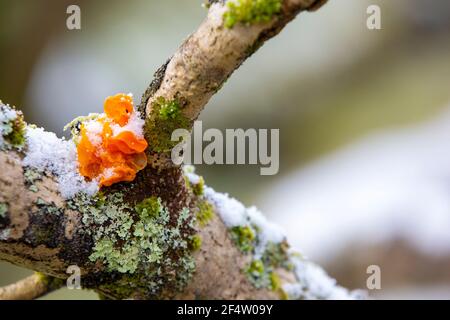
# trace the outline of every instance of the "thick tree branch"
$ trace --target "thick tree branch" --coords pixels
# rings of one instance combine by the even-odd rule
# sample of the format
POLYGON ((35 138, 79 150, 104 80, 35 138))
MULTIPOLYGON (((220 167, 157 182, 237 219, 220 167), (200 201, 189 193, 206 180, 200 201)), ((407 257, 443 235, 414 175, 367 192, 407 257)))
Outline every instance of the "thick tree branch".
MULTIPOLYGON (((326 2, 326 0, 284 0, 279 14, 275 15, 268 23, 237 24, 230 28, 224 26, 224 15, 228 9, 226 1, 209 1, 212 3, 207 17, 195 33, 189 36, 175 53, 155 74, 155 79, 147 90, 143 97, 140 110, 150 118, 161 97, 168 101, 177 101, 181 106, 183 115, 193 123, 210 99, 214 95, 237 68, 269 39, 278 34, 299 12, 316 10, 326 2)), ((171 166, 170 154, 161 152, 150 148, 150 152, 153 156, 156 166, 171 166)), ((150 122, 147 126, 148 139, 155 140, 154 130, 158 123, 150 122)), ((171 139, 163 134, 156 127, 160 139, 171 139)))

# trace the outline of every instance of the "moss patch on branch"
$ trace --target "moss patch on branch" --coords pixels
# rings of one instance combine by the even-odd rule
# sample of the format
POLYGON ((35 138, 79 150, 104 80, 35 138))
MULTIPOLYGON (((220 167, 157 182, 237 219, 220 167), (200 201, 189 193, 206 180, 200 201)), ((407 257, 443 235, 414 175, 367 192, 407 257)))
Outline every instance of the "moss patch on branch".
POLYGON ((238 226, 234 227, 230 230, 232 239, 240 250, 243 252, 251 252, 254 248, 255 233, 254 233, 253 229, 248 226, 238 226))
POLYGON ((163 97, 159 97, 153 103, 151 112, 146 121, 146 126, 147 130, 146 137, 149 144, 149 150, 158 153, 171 151, 174 146, 180 142, 177 141, 171 141, 171 137, 174 130, 179 129, 188 129, 190 125, 190 120, 182 114, 182 104, 179 99, 167 100, 163 97))
POLYGON ((16 110, 8 105, 4 105, 0 100, 0 149, 17 149, 21 150, 25 144, 25 138, 26 124, 24 120, 23 115, 21 111, 16 110))
POLYGON ((269 242, 266 246, 265 250, 261 257, 257 259, 253 259, 250 263, 244 270, 250 283, 257 288, 267 288, 271 290, 276 291, 280 294, 280 298, 286 299, 286 293, 282 290, 281 281, 276 271, 279 267, 286 270, 292 270, 293 267, 288 256, 288 245, 286 242, 276 243, 269 242))
POLYGON ((195 269, 195 265, 192 251, 200 246, 198 241, 193 241, 195 218, 188 209, 184 208, 174 216, 158 197, 149 197, 133 205, 126 202, 122 193, 117 192, 104 195, 100 194, 93 198, 81 196, 71 203, 73 209, 80 211, 83 215, 82 222, 86 227, 84 231, 93 238, 93 248, 88 260, 94 263, 104 275, 106 271, 105 279, 111 278, 96 286, 120 298, 138 297, 149 298, 161 298, 160 294, 162 289, 181 290, 190 279, 195 269))
POLYGON ((214 216, 214 211, 212 205, 206 200, 201 200, 198 202, 198 206, 196 216, 198 222, 201 227, 205 226, 211 221, 214 216))
POLYGON ((228 10, 224 14, 224 26, 227 28, 233 28, 237 23, 241 23, 249 25, 264 22, 269 22, 276 14, 280 13, 282 5, 282 0, 233 0, 227 2, 228 10))

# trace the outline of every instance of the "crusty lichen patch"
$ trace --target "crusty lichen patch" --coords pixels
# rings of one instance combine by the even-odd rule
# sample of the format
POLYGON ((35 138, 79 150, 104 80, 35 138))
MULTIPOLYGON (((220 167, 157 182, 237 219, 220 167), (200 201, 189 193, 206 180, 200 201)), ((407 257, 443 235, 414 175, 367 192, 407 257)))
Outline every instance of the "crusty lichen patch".
POLYGON ((193 251, 198 251, 201 247, 202 243, 202 239, 201 236, 196 234, 197 235, 193 235, 190 240, 190 249, 193 251))
POLYGON ((269 22, 276 14, 280 13, 282 5, 282 0, 231 0, 227 2, 228 10, 224 14, 224 27, 231 28, 238 23, 248 24, 247 25, 264 22, 269 22))
POLYGON ((83 215, 81 219, 87 233, 93 238, 94 244, 89 260, 97 265, 98 269, 108 272, 110 275, 117 274, 116 279, 100 285, 105 291, 112 292, 116 297, 127 298, 133 296, 157 297, 162 289, 171 288, 177 290, 181 290, 191 277, 195 267, 192 251, 198 249, 199 243, 193 237, 195 219, 187 208, 182 209, 175 218, 171 215, 166 205, 157 197, 149 197, 133 205, 124 201, 124 195, 120 193, 113 193, 105 195, 100 194, 93 198, 81 197, 69 203, 71 209, 80 211, 83 215))
POLYGON ((4 105, 0 100, 0 149, 22 149, 25 143, 25 136, 26 124, 23 118, 23 115, 21 111, 16 110, 8 105, 4 105))
POLYGON ((254 249, 255 233, 253 229, 249 226, 237 226, 232 228, 231 228, 230 232, 231 234, 231 238, 242 252, 250 252, 254 249))

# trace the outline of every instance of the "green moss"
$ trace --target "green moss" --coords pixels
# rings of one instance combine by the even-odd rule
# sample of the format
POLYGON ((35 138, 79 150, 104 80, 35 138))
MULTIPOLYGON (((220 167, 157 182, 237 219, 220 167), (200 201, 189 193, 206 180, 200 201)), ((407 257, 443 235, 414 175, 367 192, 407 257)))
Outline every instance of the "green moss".
POLYGON ((43 174, 42 172, 36 169, 28 167, 24 168, 24 175, 25 185, 30 191, 35 192, 35 193, 39 191, 39 189, 36 185, 36 182, 42 180, 43 174))
POLYGON ((5 149, 9 149, 13 148, 21 150, 24 146, 25 142, 26 124, 23 118, 23 115, 21 111, 16 110, 8 105, 3 105, 0 100, 0 112, 1 116, 0 127, 1 140, 4 142, 0 146, 1 148, 5 149))
POLYGON ((224 14, 224 27, 231 28, 238 23, 243 23, 248 25, 258 23, 270 21, 274 15, 280 13, 282 6, 282 0, 236 0, 232 1, 228 1, 227 4, 228 10, 224 14))
POLYGON ((200 200, 198 203, 198 209, 196 215, 197 221, 201 227, 205 227, 214 216, 214 211, 212 206, 208 201, 204 200, 200 200))
POLYGON ((279 296, 280 300, 289 300, 289 296, 287 292, 282 288, 281 287, 278 291, 277 289, 279 296))
POLYGON ((179 143, 179 141, 171 141, 171 136, 174 130, 179 129, 189 129, 190 124, 190 120, 184 116, 181 109, 181 105, 178 99, 171 100, 167 100, 163 97, 159 97, 152 105, 152 110, 150 116, 146 119, 147 133, 147 139, 149 142, 149 150, 156 152, 169 152, 173 147, 179 143))
POLYGON ((271 290, 276 291, 280 289, 281 287, 281 281, 279 277, 275 272, 271 272, 269 275, 270 280, 270 284, 271 290))
POLYGON ((264 271, 264 265, 261 260, 255 260, 253 261, 252 261, 247 271, 248 272, 257 276, 261 275, 264 271))
POLYGON ((266 269, 262 261, 260 260, 253 260, 250 264, 245 270, 245 273, 250 283, 257 288, 266 288, 270 287, 270 274, 266 269))
POLYGON ((5 218, 7 213, 8 213, 8 211, 9 207, 7 203, 0 203, 0 218, 5 218))
POLYGON ((160 198, 152 197, 151 197, 144 200, 140 203, 135 206, 135 209, 138 214, 142 217, 152 216, 153 217, 157 217, 159 214, 163 209, 162 203, 160 198))
POLYGON ((203 177, 199 177, 199 182, 197 184, 193 184, 192 186, 192 190, 195 195, 198 196, 202 196, 204 192, 204 187, 205 183, 203 177))
POLYGON ((24 173, 25 183, 30 185, 35 183, 36 181, 41 180, 42 180, 42 173, 36 169, 27 167, 27 168, 24 169, 24 173))
POLYGON ((202 244, 202 239, 199 235, 195 235, 191 237, 190 244, 190 248, 192 251, 196 251, 200 249, 202 244))
POLYGON ((160 98, 159 101, 159 107, 160 105, 159 111, 159 115, 162 120, 172 120, 177 118, 180 117, 181 113, 180 107, 179 103, 175 100, 170 101, 166 101, 164 98, 160 98))
POLYGON ((266 249, 263 255, 262 259, 266 265, 269 265, 275 268, 281 267, 290 270, 292 266, 289 258, 288 251, 289 246, 288 246, 287 242, 276 243, 270 242, 266 244, 266 249))
MULTIPOLYGON (((287 242, 275 243, 270 242, 266 244, 265 249, 262 255, 259 259, 253 260, 250 264, 244 271, 249 281, 257 288, 267 288, 279 292, 281 298, 285 297, 286 295, 282 288, 281 281, 275 270, 279 268, 282 268, 286 270, 291 270, 292 266, 288 253, 288 246, 287 242)), ((242 246, 239 242, 243 237, 246 241, 250 241, 248 246, 252 245, 251 249, 247 249, 250 251, 254 251, 253 246, 259 242, 258 235, 252 237, 248 230, 258 232, 258 230, 247 227, 236 227, 231 230, 234 235, 232 236, 242 251, 242 246)), ((244 248, 247 248, 244 241, 244 248)))
POLYGON ((113 292, 115 296, 126 298, 133 294, 139 293, 146 297, 157 297, 158 290, 169 287, 181 289, 191 277, 195 269, 194 259, 191 255, 190 245, 194 228, 194 218, 186 207, 175 215, 171 215, 161 199, 156 197, 149 197, 138 203, 131 205, 124 201, 123 194, 119 193, 105 195, 101 194, 90 199, 84 195, 78 195, 76 200, 69 200, 69 205, 83 214, 82 222, 86 226, 85 232, 92 237, 94 244, 88 259, 94 263, 103 265, 109 274, 117 274, 117 277, 102 284, 106 292, 113 292))
POLYGON ((240 250, 245 253, 250 252, 254 249, 255 234, 253 230, 250 226, 237 226, 235 227, 234 227, 230 230, 232 239, 240 250))
POLYGON ((270 284, 270 289, 278 293, 280 300, 288 300, 289 298, 288 294, 287 293, 282 287, 282 283, 280 278, 277 273, 273 271, 269 274, 270 284))

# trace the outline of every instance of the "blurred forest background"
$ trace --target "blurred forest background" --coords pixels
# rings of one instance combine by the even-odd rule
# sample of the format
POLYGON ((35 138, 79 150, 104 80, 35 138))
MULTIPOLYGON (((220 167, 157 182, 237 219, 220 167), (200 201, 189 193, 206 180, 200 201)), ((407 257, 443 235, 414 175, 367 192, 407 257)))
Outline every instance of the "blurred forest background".
MULTIPOLYGON (((197 171, 218 191, 227 192, 249 205, 255 204, 273 221, 285 227, 294 247, 320 264, 343 285, 353 288, 366 288, 366 267, 372 264, 380 265, 382 272, 382 290, 370 292, 371 296, 385 298, 450 298, 450 153, 448 145, 450 133, 450 2, 446 0, 332 0, 320 10, 312 14, 304 12, 278 36, 269 42, 240 68, 210 102, 201 117, 204 127, 225 128, 280 128, 280 173, 274 176, 259 176, 259 166, 198 166, 197 171), (371 4, 380 5, 382 14, 382 30, 368 30, 366 8, 371 4)), ((200 0, 132 0, 128 1, 108 0, 0 0, 0 97, 3 102, 15 105, 24 111, 27 120, 63 136, 62 127, 76 116, 101 111, 104 97, 119 92, 133 92, 137 103, 155 71, 197 27, 206 14, 200 0), (82 30, 69 31, 66 27, 66 7, 75 3, 81 7, 82 30)), ((29 271, 0 262, 0 285, 5 285, 26 276, 29 271)), ((61 290, 46 297, 55 299, 96 298, 91 292, 61 290)))

